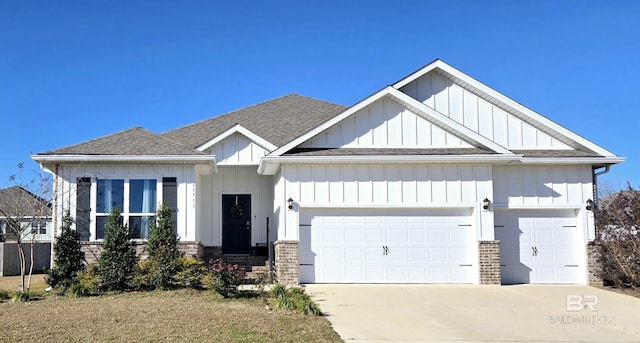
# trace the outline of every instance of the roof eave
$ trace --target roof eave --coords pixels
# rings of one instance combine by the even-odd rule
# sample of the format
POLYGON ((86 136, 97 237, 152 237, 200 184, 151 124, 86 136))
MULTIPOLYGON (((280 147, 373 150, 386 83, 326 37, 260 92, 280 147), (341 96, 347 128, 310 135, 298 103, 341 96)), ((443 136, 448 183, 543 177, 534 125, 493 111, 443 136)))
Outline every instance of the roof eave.
POLYGON ((37 162, 94 162, 98 163, 111 162, 116 163, 121 162, 168 163, 192 163, 196 164, 201 163, 216 163, 215 156, 211 155, 31 155, 32 159, 37 162))
POLYGON ((619 157, 610 157, 606 156, 604 157, 523 157, 520 162, 524 164, 564 164, 562 165, 571 164, 575 164, 603 166, 610 165, 618 164, 624 162, 627 158, 619 157))
POLYGON ((427 163, 440 163, 444 164, 455 163, 508 163, 517 161, 523 156, 519 155, 483 154, 475 154, 471 155, 365 155, 355 156, 351 155, 339 156, 267 156, 262 158, 258 167, 258 173, 264 175, 274 175, 282 163, 319 164, 330 163, 343 163, 356 164, 369 163, 392 164, 427 163))

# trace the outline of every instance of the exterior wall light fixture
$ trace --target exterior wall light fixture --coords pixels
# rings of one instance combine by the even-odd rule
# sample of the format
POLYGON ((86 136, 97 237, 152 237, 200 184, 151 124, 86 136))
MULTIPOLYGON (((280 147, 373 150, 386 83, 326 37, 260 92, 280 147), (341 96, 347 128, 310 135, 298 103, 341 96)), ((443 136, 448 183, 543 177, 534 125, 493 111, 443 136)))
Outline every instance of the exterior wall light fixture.
POLYGON ((586 210, 590 211, 594 208, 594 204, 593 200, 589 199, 586 202, 586 210))
POLYGON ((484 210, 488 210, 490 206, 491 202, 488 198, 485 198, 482 202, 482 207, 484 210))

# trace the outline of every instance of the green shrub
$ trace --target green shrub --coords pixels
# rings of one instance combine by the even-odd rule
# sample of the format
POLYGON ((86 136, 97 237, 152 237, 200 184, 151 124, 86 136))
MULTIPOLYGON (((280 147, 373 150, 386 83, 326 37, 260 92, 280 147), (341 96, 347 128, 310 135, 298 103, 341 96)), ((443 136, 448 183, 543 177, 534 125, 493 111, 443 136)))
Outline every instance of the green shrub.
POLYGON ((149 275, 153 269, 151 265, 152 261, 147 259, 141 261, 135 266, 134 270, 134 274, 131 283, 132 288, 136 290, 146 291, 153 289, 149 280, 149 275))
POLYGON ((130 288, 134 270, 137 263, 137 258, 135 248, 131 239, 131 232, 127 225, 123 225, 120 210, 116 208, 111 213, 108 218, 105 228, 105 235, 103 243, 103 248, 98 262, 99 266, 97 272, 102 281, 101 288, 108 291, 124 291, 130 288))
POLYGON ((67 294, 73 297, 81 297, 97 295, 100 293, 100 284, 101 286, 100 277, 97 275, 98 265, 94 263, 88 265, 86 269, 78 273, 77 278, 78 282, 72 285, 67 292, 67 294))
POLYGON ((85 268, 85 258, 84 254, 81 250, 81 245, 79 237, 76 231, 70 228, 74 220, 67 211, 62 219, 62 230, 60 235, 56 240, 53 248, 55 257, 55 264, 53 268, 48 270, 45 278, 45 282, 54 288, 62 288, 64 293, 70 287, 78 282, 77 277, 77 273, 85 268))
POLYGON ((170 209, 163 203, 157 214, 157 222, 152 222, 150 226, 150 235, 147 242, 147 249, 151 263, 149 265, 148 282, 150 287, 164 289, 175 287, 173 278, 180 270, 180 265, 178 260, 182 255, 178 248, 179 241, 174 231, 172 222, 173 222, 170 209))
POLYGON ((221 259, 215 259, 212 263, 210 270, 212 280, 211 285, 212 289, 221 295, 226 298, 234 297, 238 295, 238 286, 243 283, 246 273, 243 268, 235 264, 230 264, 226 263, 221 259))
POLYGON ((181 257, 175 261, 177 273, 172 276, 172 282, 175 287, 184 288, 202 289, 204 285, 206 277, 209 274, 203 262, 191 258, 181 257))
POLYGON ((298 313, 320 315, 321 311, 315 302, 305 293, 303 289, 295 287, 289 288, 283 285, 279 284, 272 288, 271 294, 274 299, 273 304, 274 308, 281 308, 298 312, 298 313))
POLYGON ((28 293, 18 292, 17 292, 11 297, 11 301, 14 302, 24 302, 29 301, 30 297, 28 293))
POLYGON ((271 293, 272 297, 276 298, 281 298, 287 295, 287 287, 281 284, 277 284, 271 289, 271 293))
POLYGON ((8 300, 11 297, 8 291, 0 289, 0 301, 8 300))

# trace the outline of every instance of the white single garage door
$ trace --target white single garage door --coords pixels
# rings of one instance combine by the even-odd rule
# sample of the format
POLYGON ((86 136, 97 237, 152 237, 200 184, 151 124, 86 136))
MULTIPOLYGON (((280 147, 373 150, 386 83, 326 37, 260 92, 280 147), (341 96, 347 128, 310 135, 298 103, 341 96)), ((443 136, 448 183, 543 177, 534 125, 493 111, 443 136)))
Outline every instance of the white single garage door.
POLYGON ((301 210, 300 217, 300 283, 472 283, 476 281, 477 261, 477 251, 474 226, 471 219, 471 209, 454 210, 323 209, 301 210))
POLYGON ((586 270, 584 254, 584 250, 581 246, 581 236, 576 224, 576 215, 574 210, 539 210, 517 211, 504 210, 495 212, 495 238, 500 241, 502 284, 545 283, 580 283, 586 270))

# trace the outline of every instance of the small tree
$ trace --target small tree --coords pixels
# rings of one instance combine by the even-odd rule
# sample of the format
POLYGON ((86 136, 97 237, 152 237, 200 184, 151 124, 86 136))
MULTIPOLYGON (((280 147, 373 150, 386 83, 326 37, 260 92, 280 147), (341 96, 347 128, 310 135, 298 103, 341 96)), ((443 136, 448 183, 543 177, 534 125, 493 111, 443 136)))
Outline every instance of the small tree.
POLYGON ((128 225, 122 223, 122 219, 120 210, 116 208, 111 213, 108 218, 105 228, 105 234, 103 244, 103 249, 99 258, 98 265, 98 275, 102 280, 101 288, 104 290, 112 290, 121 291, 129 288, 134 269, 137 262, 136 250, 131 239, 131 234, 128 225))
POLYGON ((596 212, 596 223, 600 237, 600 262, 602 266, 601 277, 606 284, 618 287, 640 287, 640 192, 628 184, 627 189, 610 195, 602 200, 596 212))
POLYGON ((85 258, 84 254, 81 250, 81 245, 78 233, 71 228, 73 220, 68 210, 62 220, 61 234, 56 240, 53 248, 55 256, 55 264, 53 268, 48 271, 45 281, 52 287, 62 287, 65 293, 74 283, 75 285, 78 281, 77 273, 85 269, 85 258))
POLYGON ((182 255, 178 248, 178 244, 179 240, 174 232, 172 217, 170 209, 163 203, 157 214, 157 222, 150 223, 150 235, 148 239, 147 251, 148 251, 150 263, 149 282, 151 286, 165 289, 171 287, 173 277, 179 270, 178 260, 182 255))
POLYGON ((50 180, 39 171, 25 170, 24 164, 18 163, 18 175, 12 175, 9 179, 10 187, 0 190, 0 215, 3 223, 0 233, 5 241, 13 241, 17 244, 20 266, 21 285, 19 290, 22 294, 23 298, 28 299, 30 293, 31 277, 34 265, 34 243, 35 228, 46 220, 51 217, 51 203, 47 200, 50 196, 50 180), (29 269, 27 273, 27 254, 25 250, 25 241, 30 245, 29 269), (28 275, 28 281, 25 288, 26 276, 28 275), (39 224, 34 227, 33 223, 39 224))

